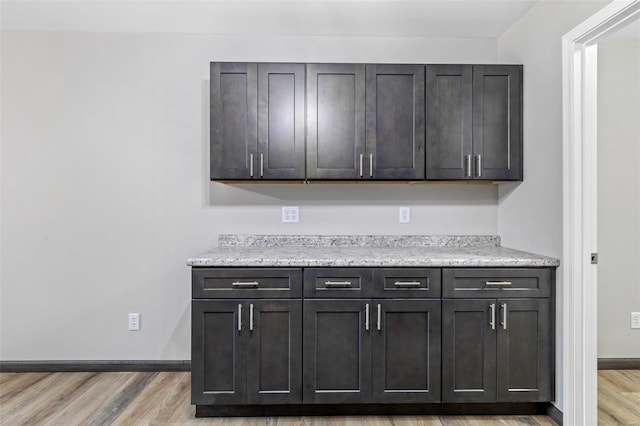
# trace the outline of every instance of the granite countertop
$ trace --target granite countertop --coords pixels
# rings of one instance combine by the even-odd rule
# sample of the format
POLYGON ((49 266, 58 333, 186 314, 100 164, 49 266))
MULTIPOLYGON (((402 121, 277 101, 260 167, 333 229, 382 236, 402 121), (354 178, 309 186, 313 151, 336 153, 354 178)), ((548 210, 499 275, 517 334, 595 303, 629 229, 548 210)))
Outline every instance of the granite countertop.
POLYGON ((187 265, 197 267, 214 267, 225 266, 248 267, 554 267, 559 265, 558 259, 503 247, 500 244, 500 237, 495 235, 445 236, 393 236, 371 235, 360 236, 276 235, 220 235, 218 247, 187 259, 187 265))

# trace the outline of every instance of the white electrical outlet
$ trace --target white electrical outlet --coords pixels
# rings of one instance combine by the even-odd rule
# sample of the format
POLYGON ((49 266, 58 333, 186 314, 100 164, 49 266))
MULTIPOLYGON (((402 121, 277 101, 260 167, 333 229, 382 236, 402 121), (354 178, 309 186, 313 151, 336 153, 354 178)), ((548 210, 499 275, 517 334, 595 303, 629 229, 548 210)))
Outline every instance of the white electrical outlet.
POLYGON ((634 329, 640 329, 640 312, 631 312, 631 328, 634 329))
POLYGON ((298 223, 299 221, 299 207, 297 206, 283 206, 282 209, 282 222, 285 223, 298 223))
POLYGON ((139 331, 140 329, 140 314, 138 313, 129 313, 128 316, 128 330, 131 331, 139 331))
POLYGON ((410 211, 410 207, 400 207, 399 210, 399 223, 403 224, 407 224, 410 223, 410 218, 411 216, 410 211))

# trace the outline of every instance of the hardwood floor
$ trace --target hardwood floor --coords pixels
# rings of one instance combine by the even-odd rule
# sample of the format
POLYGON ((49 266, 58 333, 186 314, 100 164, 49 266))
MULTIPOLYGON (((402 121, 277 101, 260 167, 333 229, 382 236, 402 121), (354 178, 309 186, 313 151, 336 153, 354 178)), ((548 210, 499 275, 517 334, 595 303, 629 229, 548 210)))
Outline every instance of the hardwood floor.
POLYGON ((600 370, 598 373, 598 423, 601 425, 613 425, 640 426, 640 370, 600 370))
MULTIPOLYGON (((114 373, 0 373, 0 424, 5 425, 204 425, 253 426, 263 425, 276 426, 310 425, 319 426, 345 426, 368 425, 418 426, 531 425, 556 425, 549 417, 543 416, 372 416, 314 417, 226 418, 194 419, 194 408, 190 404, 190 374, 182 372, 129 373, 118 372, 114 373)), ((598 419, 600 425, 640 425, 640 370, 601 370, 599 374, 599 402, 598 419)))

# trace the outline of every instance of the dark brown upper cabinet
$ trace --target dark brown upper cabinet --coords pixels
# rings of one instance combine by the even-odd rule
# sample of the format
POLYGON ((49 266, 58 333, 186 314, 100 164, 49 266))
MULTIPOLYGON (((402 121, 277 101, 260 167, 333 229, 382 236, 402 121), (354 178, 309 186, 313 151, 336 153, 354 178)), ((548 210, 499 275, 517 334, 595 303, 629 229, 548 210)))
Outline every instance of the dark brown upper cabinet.
POLYGON ((211 79, 210 98, 211 180, 292 179, 305 179, 305 167, 304 100, 305 96, 305 64, 211 63, 211 79))
POLYGON ((424 178, 424 66, 416 65, 315 64, 308 64, 307 69, 307 179, 327 179, 420 180, 424 178))
POLYGON ((342 179, 349 180, 358 179, 361 174, 360 170, 361 158, 365 153, 365 64, 307 64, 307 179, 342 179))
POLYGON ((422 180, 425 176, 424 152, 425 148, 425 67, 421 65, 366 65, 366 149, 364 161, 367 165, 360 177, 381 180, 422 180))
POLYGON ((426 65, 426 110, 427 122, 426 179, 431 180, 522 180, 522 65, 426 65))
POLYGON ((381 64, 297 64, 211 63, 211 180, 407 180, 455 180, 522 181, 522 65, 415 65, 381 64))

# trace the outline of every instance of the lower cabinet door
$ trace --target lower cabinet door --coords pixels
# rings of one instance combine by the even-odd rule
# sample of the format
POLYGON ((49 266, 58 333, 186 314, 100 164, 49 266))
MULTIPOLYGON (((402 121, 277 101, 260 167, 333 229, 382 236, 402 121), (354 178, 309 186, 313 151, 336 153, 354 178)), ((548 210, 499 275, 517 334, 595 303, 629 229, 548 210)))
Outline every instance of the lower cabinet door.
POLYGON ((372 309, 373 346, 372 403, 429 403, 440 402, 441 304, 440 300, 390 300, 373 300, 372 309))
POLYGON ((302 300, 270 300, 259 300, 247 301, 249 312, 249 336, 247 340, 247 403, 252 404, 294 404, 302 402, 302 300))
POLYGON ((371 300, 317 299, 304 301, 303 312, 303 398, 305 403, 365 403, 371 400, 371 300))
POLYGON ((497 342, 497 400, 501 402, 538 401, 551 401, 554 372, 552 352, 553 343, 551 339, 553 335, 552 324, 550 313, 550 301, 546 299, 498 299, 499 315, 497 342))
POLYGON ((245 337, 249 332, 248 327, 243 322, 243 300, 233 300, 216 301, 208 300, 193 300, 192 305, 192 355, 191 394, 192 404, 244 404, 246 400, 246 341, 245 337))
POLYGON ((468 402, 496 402, 496 348, 497 308, 495 299, 444 299, 442 308, 442 401, 459 403, 468 402))

